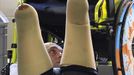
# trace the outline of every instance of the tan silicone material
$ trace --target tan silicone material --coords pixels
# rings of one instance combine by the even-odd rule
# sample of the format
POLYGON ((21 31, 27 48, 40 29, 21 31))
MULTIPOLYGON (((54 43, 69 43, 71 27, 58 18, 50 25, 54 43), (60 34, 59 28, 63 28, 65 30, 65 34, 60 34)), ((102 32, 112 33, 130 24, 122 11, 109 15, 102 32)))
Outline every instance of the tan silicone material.
POLYGON ((65 40, 63 56, 61 60, 61 66, 78 65, 79 65, 92 68, 96 69, 94 54, 93 49, 91 36, 89 20, 88 11, 88 4, 87 0, 68 0, 67 6, 67 10, 66 27, 65 40))
POLYGON ((19 75, 40 75, 40 74, 45 72, 51 68, 52 68, 52 63, 49 56, 48 55, 48 54, 43 44, 43 40, 42 38, 40 29, 39 24, 38 16, 36 10, 31 6, 27 4, 23 4, 23 5, 18 6, 15 12, 15 18, 17 26, 18 40, 18 70, 19 75))

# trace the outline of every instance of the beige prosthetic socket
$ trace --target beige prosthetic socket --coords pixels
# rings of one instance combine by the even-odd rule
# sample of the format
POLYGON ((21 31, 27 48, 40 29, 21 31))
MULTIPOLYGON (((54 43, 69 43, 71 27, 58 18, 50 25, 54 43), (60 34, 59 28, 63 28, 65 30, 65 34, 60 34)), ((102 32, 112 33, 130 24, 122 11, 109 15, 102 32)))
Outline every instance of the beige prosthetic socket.
POLYGON ((18 71, 19 75, 40 75, 40 74, 45 72, 49 70, 51 67, 52 69, 52 62, 50 61, 50 57, 49 57, 47 52, 43 44, 43 42, 39 26, 38 16, 37 13, 33 7, 27 4, 23 4, 21 5, 16 9, 15 16, 16 21, 17 25, 18 39, 18 71))
POLYGON ((61 66, 78 65, 79 65, 92 68, 96 69, 94 54, 93 49, 91 36, 89 20, 88 11, 88 4, 87 0, 68 0, 67 7, 67 13, 66 18, 67 16, 66 23, 66 32, 65 39, 64 50, 63 55, 61 61, 61 66))

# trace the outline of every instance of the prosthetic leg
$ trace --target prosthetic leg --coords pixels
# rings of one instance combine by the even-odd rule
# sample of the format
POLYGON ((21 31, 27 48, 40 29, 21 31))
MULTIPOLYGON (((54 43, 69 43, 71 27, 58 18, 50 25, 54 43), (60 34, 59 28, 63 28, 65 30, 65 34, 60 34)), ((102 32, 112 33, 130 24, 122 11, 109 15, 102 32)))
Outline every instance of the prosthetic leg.
POLYGON ((61 63, 60 63, 62 67, 61 66, 61 71, 62 75, 95 75, 97 74, 96 69, 94 54, 93 49, 91 36, 89 20, 88 11, 88 4, 87 0, 68 0, 67 4, 67 8, 66 23, 66 31, 65 40, 63 56, 62 55, 61 63))
POLYGON ((27 4, 23 4, 21 5, 16 9, 15 16, 16 21, 17 25, 18 41, 18 71, 19 75, 39 75, 45 72, 45 74, 43 75, 52 75, 50 71, 51 71, 52 66, 52 62, 50 61, 50 57, 49 57, 47 52, 43 44, 43 42, 39 26, 38 16, 34 8, 27 4), (47 72, 49 73, 46 73, 47 72))

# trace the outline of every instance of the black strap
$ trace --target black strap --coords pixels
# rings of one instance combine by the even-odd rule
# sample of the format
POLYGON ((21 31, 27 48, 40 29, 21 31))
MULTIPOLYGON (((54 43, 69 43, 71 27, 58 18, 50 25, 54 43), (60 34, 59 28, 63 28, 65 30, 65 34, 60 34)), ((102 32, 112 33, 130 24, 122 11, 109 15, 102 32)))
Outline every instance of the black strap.
POLYGON ((11 46, 11 48, 17 48, 17 44, 16 43, 12 43, 11 46))

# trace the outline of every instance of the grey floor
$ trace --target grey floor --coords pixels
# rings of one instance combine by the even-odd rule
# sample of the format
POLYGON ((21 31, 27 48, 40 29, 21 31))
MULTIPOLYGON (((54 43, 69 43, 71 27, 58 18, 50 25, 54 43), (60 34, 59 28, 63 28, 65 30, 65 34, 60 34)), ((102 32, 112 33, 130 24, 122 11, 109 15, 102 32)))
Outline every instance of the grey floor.
POLYGON ((113 71, 112 66, 108 65, 99 65, 98 68, 98 75, 113 75, 113 71))

